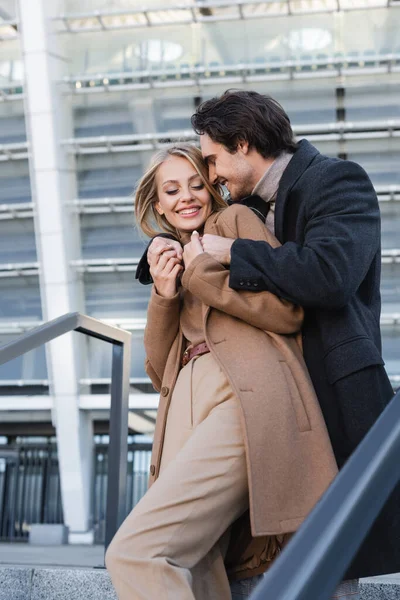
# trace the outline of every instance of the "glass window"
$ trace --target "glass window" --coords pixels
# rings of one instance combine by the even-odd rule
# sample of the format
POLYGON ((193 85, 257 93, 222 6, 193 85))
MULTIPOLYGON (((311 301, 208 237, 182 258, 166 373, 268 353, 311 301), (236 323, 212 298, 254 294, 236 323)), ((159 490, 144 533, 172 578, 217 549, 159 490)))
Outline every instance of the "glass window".
POLYGON ((343 46, 343 50, 348 52, 350 51, 362 53, 368 51, 383 53, 388 53, 396 51, 400 46, 399 36, 398 34, 400 26, 400 13, 394 8, 388 8, 384 10, 349 11, 336 15, 339 34, 339 23, 341 24, 340 31, 341 35, 340 46, 343 46), (353 35, 355 31, 358 35, 353 35))
MULTIPOLYGON (((89 377, 93 379, 104 378, 111 378, 112 345, 93 338, 88 339, 89 347, 89 377)), ((131 377, 140 378, 147 377, 144 369, 145 357, 145 353, 143 341, 143 332, 132 332, 132 338, 131 361, 131 377)))
POLYGON ((38 321, 42 319, 42 314, 39 285, 37 277, 17 277, 15 278, 0 278, 0 322, 9 320, 28 321, 38 321))
POLYGON ((285 91, 276 93, 274 96, 282 105, 289 116, 293 127, 302 125, 332 123, 336 121, 336 101, 333 87, 325 89, 316 87, 311 95, 309 88, 300 88, 297 86, 295 92, 286 89, 285 91))
POLYGON ((382 308, 382 313, 400 313, 400 264, 382 264, 381 286, 382 308))
POLYGON ((31 202, 31 192, 28 160, 19 160, 15 161, 0 162, 0 204, 23 203, 31 202))
POLYGON ((117 105, 109 104, 104 106, 100 106, 78 107, 74 113, 74 122, 75 136, 80 137, 123 135, 135 133, 132 117, 127 104, 119 104, 117 105))
MULTIPOLYGON (((42 380, 47 379, 47 370, 44 345, 27 353, 22 356, 0 366, 0 380, 42 380)), ((17 335, 9 334, 0 334, 0 346, 10 343, 16 339, 17 335)))
POLYGON ((33 220, 29 219, 21 219, 23 220, 0 221, 0 263, 12 263, 35 262, 37 258, 33 225, 33 220))
POLYGON ((147 307, 151 291, 151 285, 141 285, 135 278, 134 272, 115 272, 113 273, 86 273, 84 276, 86 303, 86 312, 91 316, 98 318, 144 318, 146 315, 147 307))
POLYGON ((18 177, 0 177, 0 203, 5 204, 28 203, 32 201, 31 195, 30 180, 29 176, 22 176, 18 177))
POLYGON ((78 188, 79 198, 86 199, 108 197, 122 197, 131 195, 134 189, 135 182, 139 179, 142 170, 138 167, 134 165, 128 167, 110 166, 103 168, 92 168, 78 171, 78 188))
POLYGON ((400 153, 393 150, 392 152, 378 152, 371 147, 371 152, 363 154, 359 153, 350 153, 348 156, 349 160, 352 160, 358 163, 366 170, 374 185, 400 185, 400 171, 399 167, 400 163, 400 153))
POLYGON ((81 222, 82 257, 86 259, 95 258, 125 258, 140 257, 147 245, 148 241, 138 230, 135 225, 132 206, 131 212, 115 214, 110 213, 94 215, 82 215, 81 222))
POLYGON ((356 121, 400 118, 400 92, 397 86, 383 83, 379 86, 365 86, 353 88, 351 87, 346 88, 345 97, 346 116, 347 120, 356 121))
POLYGON ((385 363, 385 367, 389 376, 400 375, 400 327, 382 327, 382 338, 383 356, 385 363))
POLYGON ((17 18, 17 4, 15 0, 7 0, 2 2, 1 3, 1 20, 11 20, 17 18))
POLYGON ((382 249, 389 249, 400 248, 400 202, 381 202, 380 206, 381 213, 382 249))
POLYGON ((13 143, 25 142, 27 138, 26 139, 25 119, 23 115, 19 116, 11 116, 0 118, 0 143, 4 144, 13 143))
POLYGON ((157 132, 166 132, 176 130, 191 129, 191 124, 190 119, 195 110, 194 97, 177 97, 175 98, 159 98, 154 100, 154 113, 156 121, 156 128, 157 132))
MULTIPOLYGON (((308 61, 308 65, 298 70, 316 70, 313 60, 331 57, 352 58, 346 61, 351 67, 362 67, 376 53, 394 52, 399 46, 400 15, 396 7, 376 10, 371 9, 343 12, 336 12, 336 4, 330 0, 323 5, 331 13, 311 14, 313 8, 320 9, 321 4, 295 1, 291 7, 293 12, 306 13, 289 16, 281 13, 288 11, 285 3, 276 2, 255 6, 246 2, 241 10, 253 18, 232 20, 226 17, 239 14, 237 6, 211 7, 212 15, 221 17, 221 22, 196 23, 195 27, 178 25, 165 25, 154 28, 143 27, 130 31, 114 31, 107 34, 90 33, 68 36, 68 51, 71 56, 71 70, 75 73, 114 73, 118 78, 118 73, 135 70, 170 69, 170 77, 175 78, 174 70, 180 66, 202 64, 210 67, 235 63, 276 63, 276 70, 280 71, 282 61, 289 59, 308 61), (265 17, 267 12, 276 16, 272 18, 265 17)), ((168 10, 157 14, 149 12, 149 16, 156 24, 168 20, 168 10)), ((175 11, 172 15, 179 20, 187 19, 188 14, 183 11, 175 11)), ((99 27, 98 21, 92 18, 92 25, 99 27)), ((135 17, 144 24, 143 17, 135 17)), ((76 20, 72 26, 80 25, 76 20)), ((214 72, 218 78, 218 68, 214 72)))

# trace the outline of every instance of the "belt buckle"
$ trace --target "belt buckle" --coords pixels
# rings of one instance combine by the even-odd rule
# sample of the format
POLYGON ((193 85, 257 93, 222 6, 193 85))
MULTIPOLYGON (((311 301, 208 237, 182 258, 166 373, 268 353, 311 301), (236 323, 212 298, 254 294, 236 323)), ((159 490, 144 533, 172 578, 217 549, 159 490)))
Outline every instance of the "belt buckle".
POLYGON ((190 349, 188 347, 184 352, 182 358, 182 367, 186 366, 190 359, 189 358, 190 349))

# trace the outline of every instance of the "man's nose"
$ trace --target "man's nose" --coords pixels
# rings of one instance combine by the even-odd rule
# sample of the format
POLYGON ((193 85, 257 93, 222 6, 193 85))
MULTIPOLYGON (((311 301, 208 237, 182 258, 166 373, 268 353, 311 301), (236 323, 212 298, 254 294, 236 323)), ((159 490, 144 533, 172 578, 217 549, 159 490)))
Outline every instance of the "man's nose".
POLYGON ((218 176, 217 175, 215 165, 211 165, 210 163, 209 168, 209 179, 211 183, 213 185, 217 183, 218 176))

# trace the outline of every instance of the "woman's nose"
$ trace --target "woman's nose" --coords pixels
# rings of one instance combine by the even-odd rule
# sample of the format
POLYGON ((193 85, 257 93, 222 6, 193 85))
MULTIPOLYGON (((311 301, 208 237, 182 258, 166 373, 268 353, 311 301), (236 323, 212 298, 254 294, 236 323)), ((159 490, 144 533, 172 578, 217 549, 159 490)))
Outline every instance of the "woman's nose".
POLYGON ((192 192, 190 188, 182 188, 181 193, 181 200, 185 201, 189 201, 192 200, 193 196, 192 192))

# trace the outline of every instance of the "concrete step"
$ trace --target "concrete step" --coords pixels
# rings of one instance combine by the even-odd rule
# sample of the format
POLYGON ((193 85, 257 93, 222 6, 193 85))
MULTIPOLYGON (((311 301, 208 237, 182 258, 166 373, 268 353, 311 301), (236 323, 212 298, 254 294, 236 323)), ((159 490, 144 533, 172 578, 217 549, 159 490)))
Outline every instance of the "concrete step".
POLYGON ((105 569, 85 568, 78 568, 12 567, 0 567, 0 600, 118 600, 108 574, 105 569))
MULTIPOLYGON (((0 600, 118 600, 106 569, 88 568, 61 568, 0 566, 0 600)), ((361 600, 396 600, 400 598, 400 575, 395 575, 361 580, 361 600)))
POLYGON ((394 574, 392 575, 363 579, 360 581, 361 593, 361 600, 398 600, 400 597, 400 574, 394 574))

